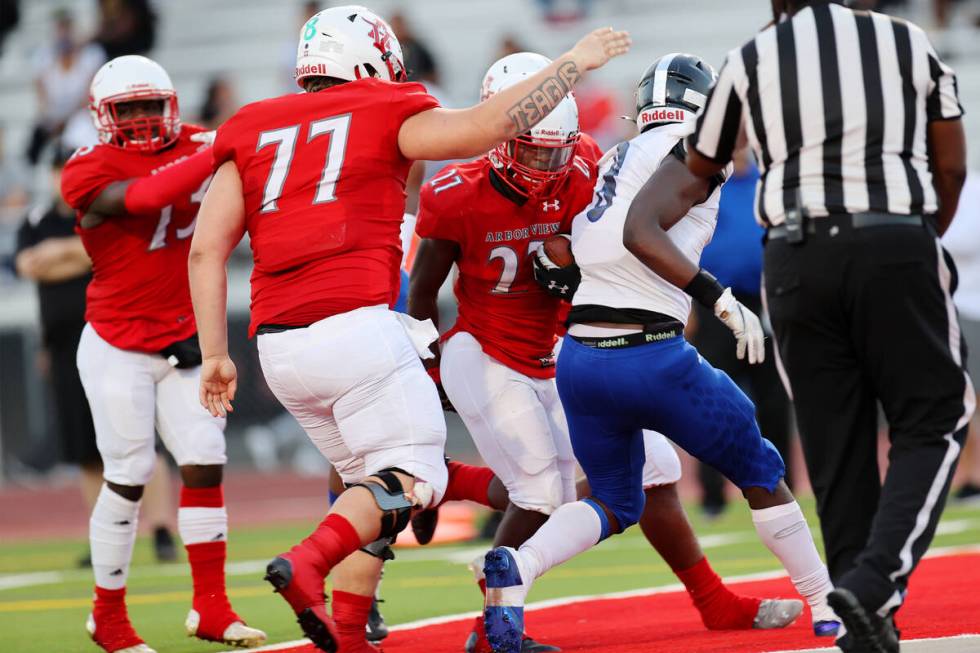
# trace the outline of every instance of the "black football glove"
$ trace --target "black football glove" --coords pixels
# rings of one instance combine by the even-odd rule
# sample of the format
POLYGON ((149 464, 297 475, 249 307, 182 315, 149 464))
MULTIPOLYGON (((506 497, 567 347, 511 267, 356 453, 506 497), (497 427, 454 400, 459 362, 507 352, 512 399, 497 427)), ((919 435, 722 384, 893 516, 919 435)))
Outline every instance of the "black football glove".
POLYGON ((581 273, 579 267, 575 264, 560 268, 550 261, 541 246, 533 259, 535 281, 550 295, 570 302, 581 281, 581 273))

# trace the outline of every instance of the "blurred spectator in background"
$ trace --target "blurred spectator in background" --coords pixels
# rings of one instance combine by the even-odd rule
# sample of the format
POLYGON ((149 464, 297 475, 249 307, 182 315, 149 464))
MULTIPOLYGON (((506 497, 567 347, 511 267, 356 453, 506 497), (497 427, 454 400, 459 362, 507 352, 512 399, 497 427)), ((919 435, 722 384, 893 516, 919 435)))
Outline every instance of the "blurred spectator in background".
POLYGON ((0 0, 0 51, 1 53, 6 36, 19 24, 20 16, 19 0, 0 0))
POLYGON ((130 54, 145 54, 154 47, 156 32, 157 16, 148 0, 99 0, 99 24, 95 41, 101 45, 108 59, 130 54))
MULTIPOLYGON (((748 148, 743 148, 734 158, 735 172, 723 188, 714 237, 702 253, 701 265, 717 277, 724 286, 731 287, 736 298, 752 312, 763 316, 761 292, 763 228, 756 223, 754 212, 755 190, 759 175, 748 148)), ((766 341, 766 356, 763 364, 751 365, 737 358, 730 331, 708 311, 695 302, 696 330, 691 341, 705 359, 728 374, 755 403, 758 423, 763 434, 776 446, 787 465, 785 481, 792 488, 789 448, 792 427, 790 403, 780 379, 770 337, 766 341)), ((712 468, 700 463, 700 478, 703 490, 702 508, 706 516, 718 516, 726 506, 724 478, 712 468)))
POLYGON ((206 89, 204 101, 200 110, 199 119, 201 124, 211 130, 216 129, 240 108, 240 103, 233 85, 230 80, 225 77, 219 75, 211 78, 206 89))
POLYGON ((430 48, 418 38, 402 13, 396 12, 389 17, 389 24, 400 42, 403 53, 403 61, 409 80, 420 82, 426 85, 429 92, 441 100, 440 95, 433 92, 433 87, 438 88, 440 83, 438 66, 430 48))
POLYGON ((4 144, 5 130, 0 124, 0 224, 11 224, 19 217, 26 206, 29 198, 28 190, 29 180, 25 170, 17 161, 6 155, 4 144))
MULTIPOLYGON (((953 257, 958 273, 958 284, 953 298, 960 315, 961 332, 968 349, 967 363, 970 374, 976 384, 980 378, 980 171, 970 171, 962 191, 956 215, 942 239, 944 246, 953 257)), ((953 495, 952 501, 980 502, 980 416, 975 412, 959 467, 963 483, 953 495)), ((978 397, 980 403, 980 386, 976 386, 978 397)))
POLYGON ((554 24, 569 24, 577 22, 588 16, 591 12, 593 0, 536 0, 542 13, 542 17, 548 22, 554 24))
POLYGON ((31 165, 36 165, 45 146, 51 139, 60 135, 66 123, 74 113, 87 107, 90 83, 95 73, 106 60, 106 53, 97 45, 82 43, 76 36, 73 14, 65 8, 54 11, 54 40, 39 51, 34 64, 34 82, 38 103, 38 120, 31 135, 27 151, 27 158, 31 165))
POLYGON ((515 53, 530 51, 520 40, 517 36, 509 33, 501 35, 496 54, 494 55, 493 62, 502 58, 515 53))
MULTIPOLYGON (((46 356, 47 374, 51 387, 61 460, 80 467, 79 489, 90 512, 102 486, 102 463, 96 444, 95 430, 76 364, 76 352, 85 321, 85 299, 87 286, 91 276, 91 262, 79 238, 75 233, 75 213, 60 197, 60 177, 62 169, 72 151, 59 145, 56 150, 51 169, 52 196, 49 201, 34 206, 23 220, 17 235, 16 269, 19 276, 37 283, 39 299, 42 342, 46 356)), ((143 501, 145 517, 153 529, 156 555, 160 562, 176 560, 176 549, 169 527, 173 511, 168 469, 164 460, 158 456, 157 468, 143 501)), ((91 561, 86 555, 80 563, 87 566, 91 561)))

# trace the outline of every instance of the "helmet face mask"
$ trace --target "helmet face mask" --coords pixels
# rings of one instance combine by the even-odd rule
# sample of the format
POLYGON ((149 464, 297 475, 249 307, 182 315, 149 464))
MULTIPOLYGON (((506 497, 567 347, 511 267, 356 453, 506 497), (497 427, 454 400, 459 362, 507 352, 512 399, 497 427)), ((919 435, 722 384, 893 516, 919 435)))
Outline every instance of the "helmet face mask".
POLYGON ((570 171, 574 156, 574 152, 580 137, 576 132, 564 138, 536 138, 529 134, 525 134, 499 145, 494 149, 491 159, 497 168, 503 172, 502 176, 507 183, 522 195, 530 197, 550 197, 558 188, 560 183, 570 171))
POLYGON ((179 114, 176 93, 163 94, 149 91, 142 93, 127 93, 120 97, 109 97, 102 100, 96 112, 99 129, 111 134, 107 143, 121 148, 152 152, 168 146, 176 140, 179 129, 179 114))
POLYGON ((143 152, 154 152, 173 144, 179 136, 181 126, 177 95, 169 76, 159 64, 142 56, 126 55, 109 61, 96 74, 91 85, 89 109, 102 143, 118 148, 143 152))

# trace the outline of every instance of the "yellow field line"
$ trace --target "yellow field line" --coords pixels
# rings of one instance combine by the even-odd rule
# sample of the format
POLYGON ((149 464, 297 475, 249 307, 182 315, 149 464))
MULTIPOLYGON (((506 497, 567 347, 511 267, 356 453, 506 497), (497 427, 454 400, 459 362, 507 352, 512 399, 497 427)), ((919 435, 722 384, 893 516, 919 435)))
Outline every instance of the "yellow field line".
MULTIPOLYGON (((668 571, 663 563, 649 564, 559 568, 549 572, 548 578, 589 578, 633 576, 668 571)), ((63 598, 8 601, 0 602, 0 613, 83 608, 91 606, 91 598, 63 598)), ((392 578, 385 581, 385 586, 411 589, 415 588, 464 587, 473 584, 466 573, 449 576, 410 578, 392 578)), ((192 594, 188 591, 171 591, 152 594, 136 594, 127 596, 127 605, 153 605, 167 603, 189 602, 192 594)), ((271 596, 271 589, 265 586, 230 588, 226 592, 231 598, 271 596)), ((726 560, 728 569, 757 569, 765 557, 726 560)))
MULTIPOLYGON (((63 599, 47 599, 0 602, 0 612, 24 612, 40 610, 69 609, 91 606, 91 598, 65 598, 63 599)), ((153 594, 139 594, 126 596, 127 605, 149 605, 173 602, 189 602, 192 594, 188 591, 173 591, 153 594)), ((272 594, 268 587, 255 587, 253 588, 229 588, 226 593, 231 597, 254 597, 272 594)))

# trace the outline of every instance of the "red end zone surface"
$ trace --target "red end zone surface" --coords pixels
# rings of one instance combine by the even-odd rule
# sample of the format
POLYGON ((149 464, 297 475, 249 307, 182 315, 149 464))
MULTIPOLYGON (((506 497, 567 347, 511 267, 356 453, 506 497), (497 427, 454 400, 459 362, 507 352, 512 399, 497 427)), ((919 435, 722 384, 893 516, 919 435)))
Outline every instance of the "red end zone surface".
MULTIPOLYGON (((808 649, 832 646, 833 641, 812 637, 808 611, 790 628, 780 631, 711 632, 705 631, 686 594, 678 591, 638 597, 577 602, 562 606, 530 611, 527 617, 528 631, 538 640, 560 646, 565 652, 646 653, 657 651, 676 653, 763 653, 767 651, 808 649)), ((980 614, 975 591, 980 584, 980 554, 970 553, 931 558, 924 561, 911 582, 909 599, 898 616, 903 640, 952 636, 967 633, 980 633, 980 614)), ((448 623, 401 630, 393 633, 384 643, 385 653, 459 653, 472 621, 463 619, 448 623)), ((760 596, 795 596, 788 578, 732 584, 742 593, 760 596)), ((298 653, 313 653, 316 649, 308 645, 277 649, 298 653)))

